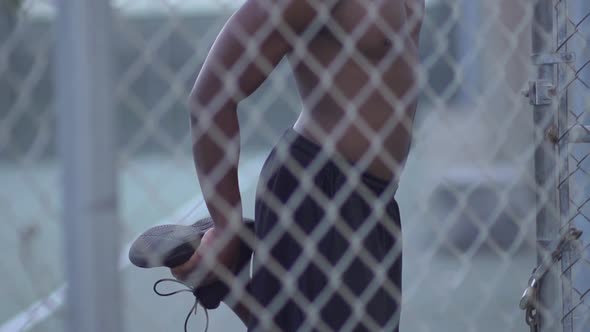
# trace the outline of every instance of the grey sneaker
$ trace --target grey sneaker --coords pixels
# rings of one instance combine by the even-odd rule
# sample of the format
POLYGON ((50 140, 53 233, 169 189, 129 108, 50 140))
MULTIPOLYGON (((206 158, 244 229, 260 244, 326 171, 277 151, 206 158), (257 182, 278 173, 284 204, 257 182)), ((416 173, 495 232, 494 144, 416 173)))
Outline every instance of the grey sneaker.
MULTIPOLYGON (((142 268, 167 267, 171 268, 180 265, 189 260, 198 246, 203 235, 206 231, 215 225, 210 217, 199 220, 190 226, 169 224, 152 227, 140 235, 133 243, 129 251, 129 259, 136 266, 142 268)), ((195 297, 195 303, 187 315, 184 325, 185 332, 187 331, 187 326, 191 313, 196 313, 198 304, 204 307, 207 321, 205 331, 208 329, 208 310, 217 308, 222 300, 229 294, 230 286, 219 280, 203 286, 191 287, 167 293, 158 292, 157 286, 163 282, 174 282, 187 286, 176 279, 167 278, 158 280, 153 287, 154 292, 161 296, 170 296, 182 292, 191 292, 195 297)), ((253 250, 246 242, 242 241, 238 263, 234 272, 236 275, 240 274, 250 261, 253 250)), ((244 219, 245 231, 252 232, 243 238, 253 238, 254 232, 254 221, 250 219, 244 219)), ((245 288, 249 290, 249 284, 245 288)))

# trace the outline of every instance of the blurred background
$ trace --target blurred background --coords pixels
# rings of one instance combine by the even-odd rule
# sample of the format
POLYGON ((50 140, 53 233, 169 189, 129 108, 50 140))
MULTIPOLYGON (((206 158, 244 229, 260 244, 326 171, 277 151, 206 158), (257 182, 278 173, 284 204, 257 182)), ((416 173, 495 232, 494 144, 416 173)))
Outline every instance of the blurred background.
MULTIPOLYGON (((520 94, 534 74, 531 44, 533 9, 531 0, 429 0, 421 37, 420 52, 427 79, 419 103, 413 147, 396 196, 401 206, 404 235, 404 303, 401 321, 401 331, 527 331, 523 313, 517 305, 536 262, 535 225, 537 213, 534 162, 535 143, 533 114, 529 100, 520 94)), ((119 207, 123 312, 125 331, 182 331, 183 320, 193 301, 191 295, 168 298, 157 297, 150 287, 159 278, 169 276, 166 269, 140 270, 126 262, 125 248, 141 231, 155 224, 206 216, 192 162, 188 119, 185 101, 199 69, 219 29, 242 1, 217 0, 174 1, 170 0, 113 0, 113 49, 119 207)), ((56 6, 52 1, 32 0, 28 1, 6 0, 0 2, 0 217, 4 229, 0 233, 0 274, 0 331, 63 331, 65 316, 63 287, 66 277, 64 273, 60 160, 56 152, 56 120, 54 75, 56 6)), ((295 121, 301 105, 287 64, 283 63, 254 95, 239 106, 243 148, 240 172, 246 217, 253 217, 254 192, 259 171, 275 140, 295 121)), ((211 313, 210 331, 240 331, 245 329, 225 307, 211 313)), ((581 194, 589 197, 587 145, 579 144, 577 166, 581 194)), ((583 36, 579 59, 588 54, 589 22, 582 14, 572 23, 583 36)), ((576 122, 588 124, 588 96, 570 104, 576 122)), ((583 200, 577 202, 581 227, 588 233, 589 204, 583 200)), ((202 311, 189 324, 191 331, 205 327, 202 311)), ((587 85, 575 83, 587 94, 587 85)), ((588 263, 581 268, 590 271, 588 263)))

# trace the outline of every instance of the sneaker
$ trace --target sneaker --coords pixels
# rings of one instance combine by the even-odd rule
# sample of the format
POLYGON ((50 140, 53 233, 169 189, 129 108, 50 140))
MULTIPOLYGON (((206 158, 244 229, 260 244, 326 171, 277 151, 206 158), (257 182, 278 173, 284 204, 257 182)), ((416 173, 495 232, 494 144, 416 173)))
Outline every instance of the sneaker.
MULTIPOLYGON (((131 245, 128 256, 131 262, 136 266, 142 268, 166 267, 172 268, 188 261, 198 246, 203 235, 206 231, 214 226, 213 219, 204 217, 190 226, 169 224, 152 227, 141 234, 131 245)), ((230 286, 219 280, 203 286, 191 287, 175 279, 167 278, 158 280, 153 287, 154 292, 161 296, 170 296, 182 292, 191 292, 195 297, 195 303, 189 312, 184 324, 184 330, 187 331, 187 326, 191 313, 196 313, 198 304, 204 307, 206 318, 206 332, 208 328, 208 314, 207 310, 216 309, 230 292, 230 286), (185 285, 189 288, 166 293, 160 292, 157 288, 161 282, 173 282, 185 285)), ((250 262, 253 249, 243 241, 237 265, 234 272, 237 276, 250 262)), ((252 239, 254 235, 254 221, 250 219, 244 219, 246 231, 252 233, 243 237, 252 239)))

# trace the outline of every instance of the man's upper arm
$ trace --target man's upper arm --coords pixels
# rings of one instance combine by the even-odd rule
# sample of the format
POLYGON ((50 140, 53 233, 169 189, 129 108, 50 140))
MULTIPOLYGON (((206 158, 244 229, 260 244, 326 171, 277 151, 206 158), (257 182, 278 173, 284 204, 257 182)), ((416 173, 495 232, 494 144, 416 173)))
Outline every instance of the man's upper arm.
POLYGON ((255 91, 264 81, 279 62, 290 50, 296 36, 307 28, 316 16, 316 9, 308 2, 317 0, 247 0, 245 4, 230 18, 218 36, 200 72, 192 92, 192 100, 201 106, 218 108, 237 103, 255 91), (220 105, 212 105, 213 100, 220 105))

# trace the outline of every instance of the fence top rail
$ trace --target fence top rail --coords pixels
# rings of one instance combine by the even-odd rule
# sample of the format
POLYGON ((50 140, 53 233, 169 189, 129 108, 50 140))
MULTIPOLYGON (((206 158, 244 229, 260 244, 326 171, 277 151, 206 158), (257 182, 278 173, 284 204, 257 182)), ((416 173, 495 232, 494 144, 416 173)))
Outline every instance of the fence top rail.
MULTIPOLYGON (((112 0, 112 6, 114 10, 125 15, 132 16, 140 16, 167 15, 172 12, 180 14, 212 14, 228 12, 232 12, 245 2, 245 0, 194 0, 190 1, 182 0, 155 1, 151 0, 112 0)), ((22 8, 31 16, 42 18, 51 18, 55 16, 56 11, 55 9, 57 0, 23 0, 22 8)), ((441 2, 441 0, 426 0, 426 5, 434 5, 441 2)))
MULTIPOLYGON (((204 13, 218 13, 235 10, 245 1, 243 0, 223 0, 219 1, 213 0, 184 1, 174 0, 164 1, 140 0, 114 0, 112 3, 112 9, 125 15, 134 16, 167 15, 171 12, 187 14, 204 13)), ((22 6, 28 15, 41 18, 54 17, 56 13, 56 6, 57 0, 24 0, 22 6)))

